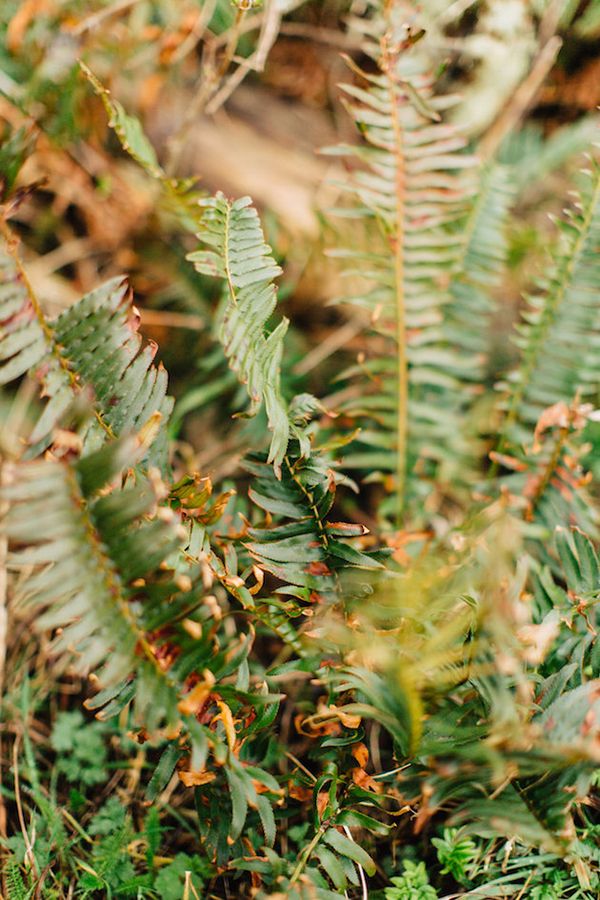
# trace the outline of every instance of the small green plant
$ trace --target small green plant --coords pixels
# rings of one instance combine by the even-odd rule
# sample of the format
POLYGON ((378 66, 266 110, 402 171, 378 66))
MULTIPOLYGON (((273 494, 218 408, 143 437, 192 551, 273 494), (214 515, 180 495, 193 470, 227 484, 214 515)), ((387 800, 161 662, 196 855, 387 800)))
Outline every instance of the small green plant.
POLYGON ((107 753, 105 736, 108 729, 105 723, 97 721, 86 722, 81 712, 77 710, 60 712, 56 718, 51 737, 51 745, 57 754, 56 768, 71 784, 80 786, 84 789, 105 781, 107 777, 107 753))
POLYGON ((403 875, 391 877, 392 886, 385 889, 385 900, 437 900, 439 893, 430 885, 424 861, 416 863, 406 859, 403 863, 403 875))
POLYGON ((470 837, 460 836, 457 829, 445 828, 442 838, 432 838, 431 843, 436 849, 438 859, 442 869, 442 874, 450 874, 460 885, 468 881, 468 871, 477 857, 477 847, 475 843, 470 837))

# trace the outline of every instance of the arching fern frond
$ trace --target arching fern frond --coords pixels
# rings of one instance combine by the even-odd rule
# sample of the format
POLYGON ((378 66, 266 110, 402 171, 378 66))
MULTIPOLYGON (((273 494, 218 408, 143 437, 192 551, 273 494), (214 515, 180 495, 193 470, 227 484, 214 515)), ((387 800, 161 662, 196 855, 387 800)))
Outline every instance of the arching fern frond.
MULTIPOLYGON (((144 741, 148 735, 170 741, 151 784, 151 794, 163 788, 180 760, 182 782, 188 786, 215 782, 210 791, 219 801, 223 838, 238 839, 251 806, 256 809, 257 781, 278 798, 278 781, 257 766, 245 767, 251 760, 251 737, 245 733, 245 766, 240 762, 235 744, 235 722, 254 721, 254 733, 275 718, 279 696, 270 694, 264 684, 250 685, 246 663, 254 635, 252 628, 233 640, 229 631, 219 634, 220 617, 214 596, 207 597, 199 560, 181 567, 182 550, 189 561, 189 535, 178 514, 164 504, 168 491, 155 472, 147 476, 136 470, 121 488, 122 476, 144 457, 146 446, 136 436, 110 443, 74 463, 58 460, 27 462, 5 467, 1 499, 10 506, 1 528, 10 545, 9 568, 26 571, 18 603, 35 613, 38 628, 55 630, 52 653, 69 660, 83 675, 93 671, 101 689, 86 705, 103 718, 113 717, 130 704, 144 741), (238 672, 235 684, 229 677, 238 672)), ((266 797, 260 805, 265 816, 270 816, 266 797)))
POLYGON ((600 286, 600 164, 593 160, 587 174, 588 184, 579 195, 575 208, 566 212, 564 219, 559 222, 560 240, 550 274, 539 281, 540 292, 529 297, 516 342, 522 354, 517 368, 509 375, 502 406, 506 409, 499 450, 524 444, 544 409, 560 402, 571 404, 577 394, 582 399, 595 395, 600 384, 600 308, 597 297, 600 286))
POLYGON ((263 404, 272 434, 269 458, 279 472, 287 448, 290 432, 288 407, 281 393, 280 378, 280 363, 288 321, 284 318, 271 333, 267 332, 267 323, 276 306, 276 289, 272 282, 282 272, 271 256, 271 248, 265 243, 258 215, 249 198, 229 201, 220 193, 202 203, 207 208, 201 220, 200 240, 211 249, 193 252, 188 257, 199 272, 225 279, 226 295, 219 326, 219 336, 230 365, 242 383, 246 385, 251 404, 249 414, 254 415, 263 404))
POLYGON ((582 437, 592 409, 590 404, 559 402, 543 411, 536 426, 533 439, 524 446, 511 448, 511 453, 498 454, 494 452, 490 454, 495 466, 500 465, 511 474, 503 474, 498 480, 506 499, 519 509, 526 523, 529 538, 536 541, 536 557, 557 571, 558 562, 551 540, 556 528, 567 525, 576 526, 594 538, 598 535, 599 516, 589 490, 590 476, 584 465, 585 444, 582 437))
MULTIPOLYGON (((51 443, 53 430, 82 391, 92 390, 94 417, 86 421, 82 435, 87 450, 94 450, 106 439, 137 430, 157 411, 166 420, 172 408, 172 399, 166 395, 167 377, 164 367, 152 365, 157 346, 151 342, 144 346, 138 332, 139 316, 132 304, 130 290, 124 278, 115 278, 88 294, 52 321, 46 317, 29 283, 16 251, 15 240, 2 220, 2 241, 0 248, 0 385, 8 384, 28 372, 36 375, 47 403, 29 436, 30 455, 34 456, 51 443)), ((148 462, 166 464, 166 439, 162 428, 148 456, 148 462)))
POLYGON ((164 561, 181 541, 175 516, 154 515, 158 498, 157 485, 143 477, 124 489, 100 495, 103 489, 144 454, 145 449, 135 437, 113 442, 73 464, 52 460, 26 462, 7 469, 2 495, 10 506, 2 528, 11 545, 10 569, 36 568, 24 582, 22 603, 38 612, 37 627, 59 630, 54 649, 56 653, 76 654, 76 665, 85 672, 96 671, 103 689, 123 690, 123 683, 134 673, 137 715, 148 728, 176 720, 179 695, 175 680, 165 672, 154 649, 149 644, 146 628, 152 599, 151 589, 139 587, 156 578, 164 561))

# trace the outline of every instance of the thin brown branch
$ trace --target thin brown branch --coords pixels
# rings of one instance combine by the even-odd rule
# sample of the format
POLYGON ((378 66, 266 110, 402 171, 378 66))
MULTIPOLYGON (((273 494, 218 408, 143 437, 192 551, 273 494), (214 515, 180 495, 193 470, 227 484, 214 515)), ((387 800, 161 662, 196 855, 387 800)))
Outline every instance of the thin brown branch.
POLYGON ((483 137, 479 147, 479 154, 482 159, 489 159, 493 157, 504 139, 519 123, 535 101, 537 95, 554 64, 562 44, 562 39, 554 35, 542 48, 529 73, 525 79, 513 94, 498 117, 483 137))

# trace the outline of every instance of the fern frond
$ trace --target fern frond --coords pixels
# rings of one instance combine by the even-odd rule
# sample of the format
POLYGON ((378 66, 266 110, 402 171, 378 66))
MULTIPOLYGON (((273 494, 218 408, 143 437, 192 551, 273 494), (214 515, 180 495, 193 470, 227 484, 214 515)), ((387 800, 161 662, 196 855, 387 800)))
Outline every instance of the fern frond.
MULTIPOLYGON (((127 282, 122 278, 115 278, 88 294, 53 320, 46 318, 26 276, 17 254, 14 238, 3 220, 0 251, 0 384, 5 385, 29 372, 37 376, 47 402, 29 437, 31 457, 51 443, 53 430, 77 398, 87 389, 92 391, 94 416, 84 426, 83 443, 89 451, 97 448, 104 440, 139 429, 157 411, 166 422, 174 401, 166 395, 167 375, 162 365, 152 365, 157 346, 151 342, 144 347, 138 333, 139 315, 133 306, 127 282)), ((164 465, 166 460, 165 432, 163 428, 147 460, 164 465)))
POLYGON ((283 520, 282 524, 251 528, 248 534, 250 539, 245 546, 260 569, 271 574, 283 583, 276 593, 291 595, 307 602, 339 598, 338 578, 341 570, 349 568, 378 569, 383 566, 374 557, 353 547, 348 539, 366 534, 365 526, 328 522, 328 515, 334 502, 337 476, 330 466, 326 457, 316 452, 307 460, 286 456, 283 462, 281 478, 277 479, 269 463, 259 456, 252 456, 244 462, 245 467, 255 479, 248 493, 251 501, 270 516, 283 520))
POLYGON ((360 73, 367 87, 344 86, 351 100, 346 104, 366 143, 338 148, 333 153, 354 157, 362 164, 345 186, 354 194, 356 205, 349 215, 376 222, 383 237, 382 250, 365 254, 363 270, 357 272, 370 280, 372 287, 362 295, 349 299, 371 309, 378 333, 394 339, 389 354, 366 363, 372 388, 368 397, 348 406, 347 411, 372 422, 360 437, 365 450, 349 455, 346 463, 372 469, 393 477, 399 516, 415 490, 415 466, 419 460, 435 462, 459 454, 461 442, 456 418, 464 402, 465 383, 473 379, 473 356, 452 345, 445 330, 445 308, 451 301, 449 285, 459 263, 464 241, 454 226, 463 220, 474 188, 470 174, 476 160, 464 152, 466 143, 453 126, 441 122, 440 112, 452 105, 453 99, 434 95, 432 79, 416 70, 410 49, 403 45, 404 26, 398 26, 392 8, 385 7, 380 16, 385 28, 380 43, 369 38, 370 51, 379 65, 380 75, 360 73))
POLYGON ((218 337, 230 367, 247 389, 250 400, 249 416, 255 415, 264 406, 272 435, 269 456, 278 474, 291 434, 299 440, 303 455, 310 455, 310 445, 304 430, 282 396, 280 385, 280 364, 288 322, 285 318, 270 332, 267 325, 276 305, 276 289, 272 282, 282 271, 271 256, 271 249, 265 242, 259 218, 248 197, 230 201, 220 193, 210 199, 192 189, 193 179, 181 180, 168 177, 158 162, 155 153, 138 120, 127 112, 85 65, 81 64, 83 72, 101 99, 109 117, 109 121, 124 149, 147 173, 160 182, 164 194, 186 228, 194 232, 210 248, 187 255, 198 271, 206 275, 224 278, 226 288, 225 303, 218 321, 218 337), (205 212, 198 216, 199 207, 205 212))
MULTIPOLYGON (((524 619, 523 589, 526 572, 514 570, 515 520, 499 519, 490 526, 494 513, 488 508, 479 524, 486 523, 482 533, 477 526, 449 567, 431 566, 431 558, 406 569, 399 577, 388 573, 376 588, 370 608, 355 608, 354 633, 347 641, 352 650, 352 664, 327 673, 335 691, 344 696, 343 712, 379 721, 394 743, 396 760, 407 760, 397 783, 403 795, 428 797, 420 812, 420 826, 441 810, 451 821, 488 836, 502 834, 530 845, 544 846, 563 856, 572 848, 572 814, 592 785, 597 763, 597 716, 600 705, 594 668, 583 664, 583 656, 565 669, 549 664, 550 677, 543 678, 547 658, 567 607, 586 598, 598 575, 598 561, 590 541, 576 531, 561 549, 571 600, 561 590, 563 607, 552 609, 552 617, 538 625, 524 619)), ((565 647, 562 642, 555 649, 560 659, 565 647)))
POLYGON ((265 243, 258 215, 249 198, 229 201, 220 193, 202 203, 207 208, 201 220, 200 240, 212 249, 194 252, 187 257, 200 273, 224 278, 226 286, 226 300, 219 327, 219 336, 231 368, 246 387, 250 400, 249 414, 253 415, 264 405, 272 435, 268 460, 280 471, 290 436, 289 411, 281 392, 279 369, 288 320, 284 318, 270 334, 266 325, 276 306, 276 289, 272 282, 282 272, 271 256, 271 248, 265 243))
POLYGON ((86 672, 100 668, 99 679, 104 689, 117 688, 135 671, 138 717, 151 728, 159 724, 158 719, 175 720, 179 695, 172 677, 164 671, 148 640, 144 620, 150 612, 142 603, 138 578, 145 585, 182 541, 174 515, 151 516, 159 497, 156 483, 143 478, 125 489, 98 496, 102 489, 143 455, 145 448, 135 437, 107 445, 74 464, 51 460, 20 463, 9 473, 1 496, 11 504, 2 528, 11 545, 9 568, 35 567, 37 571, 25 580, 23 606, 38 610, 37 626, 44 629, 60 629, 54 648, 57 653, 76 653, 78 668, 86 672))
MULTIPOLYGON (((205 602, 200 560, 193 560, 188 530, 182 527, 180 515, 162 503, 168 492, 154 471, 149 477, 138 472, 120 488, 123 472, 141 460, 146 450, 143 440, 133 437, 110 443, 74 463, 52 460, 19 463, 5 470, 5 485, 0 496, 10 507, 1 527, 10 544, 9 568, 33 571, 24 578, 19 603, 36 614, 36 627, 55 630, 52 652, 70 660, 83 675, 93 670, 102 690, 85 704, 103 718, 114 716, 130 704, 142 732, 170 738, 151 790, 161 790, 181 758, 182 780, 188 786, 215 782, 213 792, 222 805, 224 793, 229 787, 233 816, 223 818, 224 835, 238 839, 250 807, 255 805, 257 780, 278 797, 280 788, 273 777, 256 766, 242 767, 235 744, 234 714, 240 721, 255 720, 255 730, 276 716, 279 695, 270 695, 264 684, 254 688, 242 673, 254 636, 252 628, 233 642, 228 632, 220 642, 214 596, 205 602), (206 773, 209 750, 214 755, 214 772, 206 773), (242 675, 233 685, 229 677, 241 669, 242 675), (200 722, 199 713, 204 713, 212 727, 200 722)), ((245 734, 247 762, 250 742, 245 734)))
POLYGON ((515 193, 511 170, 507 166, 492 164, 481 172, 478 189, 470 204, 469 214, 460 229, 462 236, 461 250, 456 262, 456 273, 452 279, 450 287, 451 299, 445 311, 446 335, 452 346, 459 348, 465 353, 474 354, 479 364, 471 374, 480 383, 484 376, 484 362, 488 352, 490 317, 496 307, 490 292, 499 286, 508 254, 507 225, 510 209, 515 193))
POLYGON ((130 115, 119 101, 113 98, 110 92, 99 80, 84 62, 79 61, 79 65, 83 73, 101 100, 109 118, 109 127, 113 128, 119 139, 123 148, 149 175, 160 180, 166 179, 166 174, 159 163, 154 149, 143 131, 140 121, 134 116, 130 115))
POLYGON ((502 404, 506 411, 499 448, 524 445, 545 408, 561 402, 571 404, 576 395, 583 400, 594 395, 600 384, 600 307, 596 298, 600 287, 600 165, 592 160, 586 188, 579 194, 575 208, 567 212, 564 219, 559 222, 560 241, 550 274, 539 282, 540 292, 528 298, 528 305, 518 329, 517 344, 521 352, 520 364, 508 377, 507 392, 502 404))

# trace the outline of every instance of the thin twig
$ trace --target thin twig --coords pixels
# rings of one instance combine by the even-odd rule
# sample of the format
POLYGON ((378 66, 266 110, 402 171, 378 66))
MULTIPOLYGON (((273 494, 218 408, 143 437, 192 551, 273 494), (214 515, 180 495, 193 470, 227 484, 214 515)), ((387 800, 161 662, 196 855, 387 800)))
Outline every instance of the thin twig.
POLYGON ((321 43, 347 50, 360 50, 362 46, 361 42, 350 34, 342 33, 332 28, 320 27, 314 26, 307 23, 295 22, 283 22, 280 27, 280 33, 287 36, 305 38, 321 43))
POLYGON ((282 14, 274 0, 268 0, 268 5, 262 17, 261 29, 256 49, 248 59, 240 61, 238 67, 224 84, 211 99, 206 108, 207 114, 212 115, 223 105, 251 71, 263 71, 267 57, 277 37, 281 23, 282 14))
POLYGON ((240 63, 221 88, 216 93, 211 100, 206 106, 206 113, 209 115, 214 115, 236 90, 253 68, 250 59, 240 63))
POLYGON ((197 45, 202 39, 207 27, 211 20, 217 4, 217 0, 207 0, 199 14, 193 27, 188 35, 173 55, 171 62, 173 64, 181 62, 197 45))
POLYGON ((206 104, 218 81, 216 73, 216 64, 215 59, 216 45, 213 41, 204 43, 202 74, 196 90, 181 124, 177 130, 169 139, 167 143, 167 157, 165 168, 168 175, 173 175, 177 168, 190 130, 204 110, 206 104))
POLYGON ((267 0, 267 5, 265 11, 264 17, 257 48, 254 55, 254 68, 258 71, 263 71, 266 63, 267 57, 275 41, 280 30, 282 15, 275 0, 267 0))
POLYGON ((512 95, 504 109, 484 136, 479 146, 479 154, 483 160, 493 157, 504 139, 521 120, 533 103, 543 83, 553 66, 562 44, 562 39, 555 35, 542 48, 529 73, 525 79, 512 95))
POLYGON ((317 782, 317 778, 304 766, 302 762, 295 757, 291 752, 285 752, 285 756, 292 761, 296 765, 315 783, 317 782))
POLYGON ((294 373, 300 375, 305 375, 341 348, 346 346, 352 340, 364 331, 364 323, 356 320, 351 320, 339 329, 330 334, 322 343, 314 347, 294 368, 294 373))
POLYGON ((95 27, 107 18, 119 13, 136 4, 139 0, 117 0, 113 4, 95 13, 88 16, 71 29, 71 34, 78 36, 95 27))
POLYGON ((200 316, 192 314, 173 312, 166 310, 152 310, 140 307, 139 311, 142 325, 162 327, 187 329, 197 331, 203 331, 206 327, 206 321, 200 316))
POLYGON ((60 244, 57 248, 38 257, 27 265, 30 278, 33 282, 39 278, 47 277, 62 268, 90 255, 94 252, 92 241, 88 238, 75 238, 60 244))

